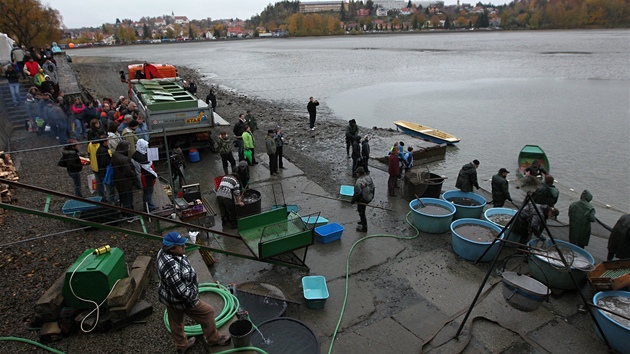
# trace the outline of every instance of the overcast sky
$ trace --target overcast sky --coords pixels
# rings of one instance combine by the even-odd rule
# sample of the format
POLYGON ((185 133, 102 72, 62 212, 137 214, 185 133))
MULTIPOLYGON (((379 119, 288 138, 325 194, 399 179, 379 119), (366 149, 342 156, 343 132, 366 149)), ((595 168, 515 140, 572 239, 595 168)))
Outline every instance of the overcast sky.
MULTIPOLYGON (((86 1, 68 0, 41 0, 41 2, 59 11, 63 18, 63 22, 67 28, 98 27, 104 23, 114 23, 117 18, 138 21, 142 16, 155 17, 173 13, 177 16, 187 16, 190 20, 195 19, 199 20, 209 17, 213 19, 238 18, 244 20, 262 12, 267 5, 277 1, 263 0, 182 0, 178 1, 170 0, 112 0, 98 1, 90 0, 86 1)), ((499 0, 497 1, 482 1, 486 3, 501 4, 509 1, 499 0)), ((445 5, 457 4, 457 0, 444 0, 445 5)), ((472 0, 461 0, 462 3, 477 3, 472 0)))

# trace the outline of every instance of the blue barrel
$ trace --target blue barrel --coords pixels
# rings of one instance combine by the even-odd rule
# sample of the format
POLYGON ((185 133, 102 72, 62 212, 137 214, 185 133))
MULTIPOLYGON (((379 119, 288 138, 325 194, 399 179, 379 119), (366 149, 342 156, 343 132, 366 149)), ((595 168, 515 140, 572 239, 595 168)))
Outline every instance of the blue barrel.
MULTIPOLYGON (((571 267, 570 273, 556 268, 547 262, 546 257, 537 255, 530 255, 530 261, 538 266, 530 266, 530 276, 550 287, 567 290, 571 290, 576 289, 570 275, 571 273, 580 287, 585 281, 589 270, 582 270, 571 267)), ((554 239, 558 246, 569 248, 575 253, 578 253, 585 257, 592 266, 594 266, 595 261, 591 254, 585 250, 577 246, 565 241, 554 239)), ((535 237, 527 243, 530 247, 534 247, 538 244, 539 240, 535 237)))
POLYGON ((473 218, 480 219, 482 215, 484 206, 486 205, 486 200, 481 195, 470 192, 464 192, 457 190, 452 190, 443 193, 442 198, 443 199, 450 202, 454 204, 456 208, 455 214, 453 218, 455 220, 463 218, 473 218), (471 206, 459 204, 456 202, 449 200, 455 198, 466 198, 471 199, 480 204, 479 205, 471 206))
MULTIPOLYGON (((630 353, 630 346, 627 344, 630 343, 630 327, 624 325, 612 319, 609 313, 595 308, 594 316, 601 327, 611 347, 623 354, 627 354, 630 353)), ((630 298, 630 292, 624 291, 608 291, 596 293, 593 298, 593 304, 598 305, 598 300, 608 297, 623 297, 630 298)), ((602 338, 601 334, 595 325, 595 331, 600 338, 602 338)))
POLYGON ((423 212, 423 210, 420 206, 420 202, 416 199, 412 200, 409 204, 411 211, 411 221, 414 226, 415 227, 422 232, 435 234, 448 232, 451 223, 456 210, 453 204, 440 199, 432 198, 419 198, 426 205, 433 205, 446 208, 449 212, 447 215, 435 215, 423 212))
POLYGON ((200 161, 200 157, 199 152, 197 149, 191 149, 189 152, 189 158, 191 163, 199 162, 200 161))
MULTIPOLYGON (((463 218, 452 222, 451 227, 452 250, 461 257, 473 261, 477 261, 481 255, 485 252, 492 243, 493 242, 475 241, 458 234, 455 230, 457 227, 465 225, 476 225, 491 229, 499 233, 502 229, 502 228, 493 223, 483 220, 471 218, 463 218)), ((481 260, 481 262, 487 262, 492 260, 497 256, 501 242, 497 240, 481 260)), ((500 237, 503 238, 504 234, 500 237)))
MULTIPOLYGON (((495 223, 489 218, 496 215, 503 215, 507 217, 513 217, 517 214, 517 210, 506 208, 489 208, 484 213, 484 218, 488 221, 498 226, 503 230, 503 225, 495 223)), ((507 240, 514 242, 518 242, 520 240, 520 236, 516 234, 512 235, 509 229, 504 232, 506 234, 507 240)), ((506 244, 507 248, 511 244, 506 244)), ((513 222, 511 226, 515 224, 513 222)))

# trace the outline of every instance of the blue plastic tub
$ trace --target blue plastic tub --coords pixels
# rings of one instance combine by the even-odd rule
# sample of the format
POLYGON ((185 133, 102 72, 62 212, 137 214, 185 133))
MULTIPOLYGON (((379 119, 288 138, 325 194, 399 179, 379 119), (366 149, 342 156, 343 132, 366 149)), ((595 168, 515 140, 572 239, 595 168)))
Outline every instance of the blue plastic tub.
MULTIPOLYGON (((546 261, 544 256, 530 255, 530 261, 538 266, 530 266, 530 276, 545 284, 550 287, 567 290, 571 290, 576 289, 570 275, 571 273, 580 287, 586 280, 589 270, 582 270, 571 267, 570 273, 566 271, 560 270, 554 267, 546 261)), ((589 262, 594 267, 595 261, 592 255, 584 249, 565 241, 554 239, 559 246, 570 248, 574 252, 583 255, 589 262)), ((527 243, 531 247, 535 247, 539 240, 535 237, 527 243)))
MULTIPOLYGON (((498 233, 502 230, 502 228, 493 223, 483 220, 471 218, 464 218, 452 222, 451 226, 452 244, 453 251, 460 256, 465 259, 473 261, 477 261, 480 257, 493 242, 476 241, 471 240, 458 234, 455 230, 458 227, 464 225, 476 225, 485 227, 494 230, 498 233)), ((487 262, 492 260, 497 256, 500 246, 500 241, 498 241, 493 244, 491 248, 480 261, 483 262, 487 262)), ((504 235, 501 236, 503 239, 504 235)))
MULTIPOLYGON (((517 210, 506 208, 489 208, 484 213, 484 219, 498 226, 503 230, 503 225, 495 223, 490 219, 491 216, 498 215, 506 215, 512 217, 517 214, 517 210)), ((518 242, 520 238, 520 236, 516 234, 512 235, 509 228, 505 232, 507 241, 518 242)), ((510 247, 510 244, 506 244, 506 247, 510 247)))
POLYGON ((303 291, 304 297, 307 301, 307 307, 314 309, 320 309, 324 307, 326 301, 329 296, 328 290, 325 277, 321 276, 306 276, 302 278, 303 291))
MULTIPOLYGON (((62 213, 65 215, 70 215, 74 214, 78 212, 90 210, 99 208, 99 206, 95 204, 90 203, 77 200, 67 200, 62 207, 62 213)), ((88 197, 87 199, 98 202, 102 201, 102 196, 94 196, 92 197, 88 197)))
POLYGON ((442 199, 450 202, 449 199, 454 198, 466 198, 473 199, 481 205, 471 206, 462 205, 451 202, 456 207, 456 211, 454 217, 453 215, 453 220, 464 218, 473 218, 480 219, 482 215, 484 207, 486 204, 486 200, 481 195, 469 192, 462 192, 458 190, 453 190, 442 193, 442 199))
POLYGON ((325 225, 329 222, 326 218, 319 216, 311 216, 307 217, 301 217, 302 221, 305 223, 307 228, 312 229, 316 228, 317 227, 325 225))
POLYGON ((333 222, 326 225, 321 226, 314 228, 318 242, 325 244, 330 242, 335 241, 340 239, 345 228, 341 225, 333 222))
POLYGON ((415 227, 422 232, 435 234, 448 232, 456 210, 455 206, 451 203, 440 199, 432 198, 419 198, 426 205, 433 205, 443 207, 449 210, 451 212, 446 215, 436 215, 424 213, 421 208, 416 209, 421 203, 416 199, 412 200, 409 204, 411 211, 411 221, 414 226, 415 227))
MULTIPOLYGON (((609 313, 595 308, 594 316, 601 327, 611 347, 623 354, 630 354, 630 328, 618 322, 611 318, 609 313)), ((593 304, 598 305, 598 300, 607 297, 625 297, 630 298, 630 292, 624 291, 608 291, 596 293, 593 298, 593 304)), ((596 325, 594 325, 595 331, 600 338, 603 338, 596 325)))
POLYGON ((348 185, 342 185, 340 188, 340 193, 341 199, 348 200, 349 202, 352 198, 354 194, 354 186, 348 185))

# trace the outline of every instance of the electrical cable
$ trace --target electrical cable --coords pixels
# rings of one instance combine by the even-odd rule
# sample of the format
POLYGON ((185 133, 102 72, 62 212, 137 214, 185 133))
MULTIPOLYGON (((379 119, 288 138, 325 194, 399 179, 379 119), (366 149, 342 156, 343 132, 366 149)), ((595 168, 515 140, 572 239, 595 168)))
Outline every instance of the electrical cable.
MULTIPOLYGON (((216 325, 217 329, 222 327, 226 323, 236 314, 240 305, 238 298, 229 291, 228 288, 223 285, 215 283, 203 283, 199 285, 199 293, 210 292, 220 295, 224 302, 224 306, 222 310, 215 318, 216 325)), ((184 333, 188 336, 196 336, 204 334, 199 323, 195 325, 187 326, 184 327, 184 333)), ((170 334, 171 330, 168 320, 168 314, 166 309, 164 312, 164 324, 170 334)))
POLYGON ((262 354, 268 354, 267 352, 262 349, 261 349, 257 347, 250 346, 246 347, 242 347, 238 348, 228 349, 224 351, 218 352, 215 354, 225 354, 243 351, 255 351, 262 354))
POLYGON ((33 345, 49 351, 56 354, 64 354, 64 352, 55 349, 42 344, 38 342, 23 338, 15 337, 0 337, 0 341, 16 341, 25 343, 33 345))
POLYGON ((348 294, 349 284, 348 286, 349 276, 350 272, 349 271, 350 257, 355 247, 360 243, 368 239, 373 238, 378 238, 382 237, 393 238, 404 240, 411 240, 416 238, 420 235, 420 231, 410 222, 408 218, 412 211, 409 211, 406 215, 405 219, 408 224, 416 231, 415 235, 408 237, 395 235, 385 234, 381 234, 369 235, 359 239, 352 245, 347 256, 346 263, 345 288, 345 293, 342 307, 336 327, 332 336, 328 354, 332 353, 332 351, 337 334, 342 321, 343 316, 347 302, 348 298, 348 294))

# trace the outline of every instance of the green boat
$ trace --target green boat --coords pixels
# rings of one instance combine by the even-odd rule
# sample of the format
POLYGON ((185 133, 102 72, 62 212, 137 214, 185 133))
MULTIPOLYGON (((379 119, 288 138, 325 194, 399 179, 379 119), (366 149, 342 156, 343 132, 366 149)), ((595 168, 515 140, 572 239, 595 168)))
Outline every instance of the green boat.
POLYGON ((518 157, 518 174, 521 176, 525 175, 524 171, 527 167, 531 165, 534 160, 538 160, 541 166, 550 174, 550 165, 546 153, 537 145, 525 145, 521 150, 518 157))

